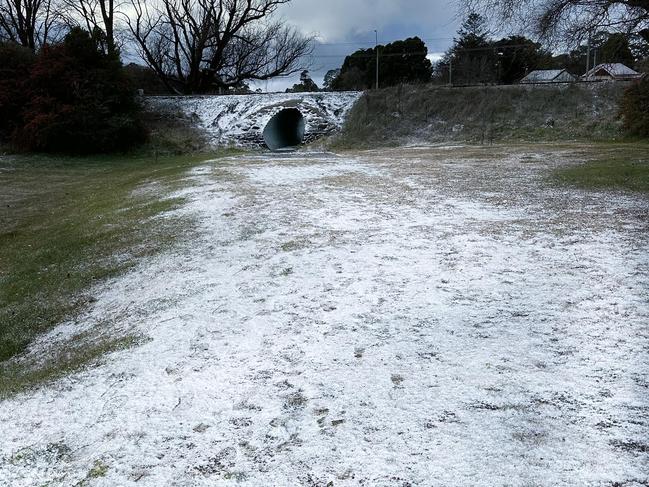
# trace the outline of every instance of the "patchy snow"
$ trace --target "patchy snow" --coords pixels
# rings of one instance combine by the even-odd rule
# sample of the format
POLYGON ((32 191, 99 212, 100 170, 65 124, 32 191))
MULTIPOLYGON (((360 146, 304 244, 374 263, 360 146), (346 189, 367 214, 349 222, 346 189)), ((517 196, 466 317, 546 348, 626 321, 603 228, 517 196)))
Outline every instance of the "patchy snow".
POLYGON ((284 108, 296 108, 300 110, 305 120, 305 139, 309 141, 320 135, 326 134, 341 128, 348 112, 362 93, 356 92, 323 92, 321 93, 292 93, 237 95, 228 96, 154 97, 148 99, 148 103, 159 110, 183 113, 195 122, 197 126, 203 129, 214 145, 257 145, 263 143, 263 130, 272 117, 284 108))
POLYGON ((202 236, 109 284, 85 319, 92 323, 122 315, 118 328, 145 333, 151 339, 137 348, 108 355, 104 364, 0 404, 0 485, 23 486, 46 485, 139 486, 278 486, 535 485, 646 485, 649 473, 649 237, 647 230, 648 201, 639 196, 552 188, 543 181, 548 169, 565 161, 565 154, 543 148, 543 158, 519 148, 516 155, 488 148, 371 151, 343 157, 326 154, 246 156, 210 162, 190 172, 183 192, 190 202, 179 212, 197 221, 202 236), (105 465, 105 477, 87 478, 94 465, 105 465))

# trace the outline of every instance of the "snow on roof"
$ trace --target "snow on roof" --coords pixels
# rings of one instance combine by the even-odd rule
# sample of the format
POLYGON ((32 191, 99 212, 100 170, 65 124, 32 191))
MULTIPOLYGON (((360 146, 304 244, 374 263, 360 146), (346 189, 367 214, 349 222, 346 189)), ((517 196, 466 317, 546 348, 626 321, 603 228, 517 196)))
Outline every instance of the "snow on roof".
POLYGON ((536 70, 529 73, 526 77, 521 80, 521 82, 533 83, 534 82, 546 82, 553 81, 566 71, 562 69, 555 69, 553 70, 536 70))
POLYGON ((636 77, 641 75, 639 73, 625 65, 621 63, 604 63, 597 66, 593 68, 585 74, 585 77, 595 76, 599 71, 603 70, 613 77, 636 77))

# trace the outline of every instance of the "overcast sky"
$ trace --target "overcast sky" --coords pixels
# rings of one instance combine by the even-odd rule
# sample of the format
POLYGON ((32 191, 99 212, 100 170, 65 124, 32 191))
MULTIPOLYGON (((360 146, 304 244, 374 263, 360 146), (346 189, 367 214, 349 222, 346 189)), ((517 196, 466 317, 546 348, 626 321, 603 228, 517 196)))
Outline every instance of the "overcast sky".
MULTIPOLYGON (((315 82, 321 86, 323 76, 328 70, 340 67, 345 56, 360 48, 374 47, 375 39, 374 29, 379 31, 379 43, 383 44, 408 37, 418 36, 426 42, 431 57, 436 58, 449 47, 460 22, 457 15, 457 2, 438 0, 293 0, 280 9, 279 16, 295 26, 305 34, 317 36, 317 43, 310 63, 310 72, 315 82)), ((268 91, 282 90, 298 81, 294 79, 280 79, 268 82, 268 91)), ((266 83, 261 83, 260 87, 266 90, 266 83)))

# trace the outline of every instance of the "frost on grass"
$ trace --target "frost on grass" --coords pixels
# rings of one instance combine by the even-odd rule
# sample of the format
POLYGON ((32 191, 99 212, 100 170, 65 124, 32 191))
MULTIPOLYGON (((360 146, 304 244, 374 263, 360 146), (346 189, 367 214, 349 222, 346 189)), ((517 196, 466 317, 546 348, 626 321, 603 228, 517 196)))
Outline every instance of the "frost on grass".
MULTIPOLYGON (((646 485, 649 473, 649 383, 648 379, 649 255, 646 221, 649 204, 643 197, 551 187, 544 178, 548 170, 569 157, 560 151, 509 151, 419 147, 337 157, 325 154, 239 157, 208 164, 188 174, 183 194, 190 202, 177 213, 199 222, 199 237, 110 283, 83 321, 116 323, 119 329, 150 337, 138 347, 108 355, 101 366, 0 403, 0 485, 100 486, 329 485, 514 485, 646 485)), ((58 333, 75 333, 70 323, 58 333)))

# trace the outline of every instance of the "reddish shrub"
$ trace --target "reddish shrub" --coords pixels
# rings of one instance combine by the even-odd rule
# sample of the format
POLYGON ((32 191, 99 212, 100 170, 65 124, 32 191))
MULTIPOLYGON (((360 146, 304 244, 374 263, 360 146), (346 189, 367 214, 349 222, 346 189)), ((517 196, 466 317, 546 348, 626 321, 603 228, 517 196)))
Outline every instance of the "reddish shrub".
POLYGON ((107 55, 102 52, 98 41, 82 29, 73 29, 60 44, 43 47, 30 69, 29 77, 25 82, 26 100, 21 111, 21 120, 13 134, 13 143, 24 150, 47 152, 78 153, 101 153, 127 150, 143 142, 147 135, 139 118, 140 108, 136 102, 133 90, 116 55, 107 55))

